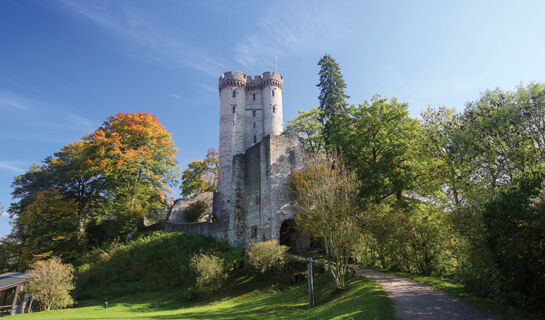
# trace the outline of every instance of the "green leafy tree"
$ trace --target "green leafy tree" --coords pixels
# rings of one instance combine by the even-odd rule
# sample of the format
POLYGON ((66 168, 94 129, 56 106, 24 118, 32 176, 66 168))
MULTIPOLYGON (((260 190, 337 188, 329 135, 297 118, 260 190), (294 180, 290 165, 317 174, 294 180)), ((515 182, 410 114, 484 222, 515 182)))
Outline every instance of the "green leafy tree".
POLYGON ((322 111, 314 107, 309 111, 298 110, 297 116, 293 120, 286 122, 286 129, 283 134, 290 137, 298 137, 303 139, 306 148, 313 151, 322 151, 325 149, 325 145, 323 137, 323 124, 320 122, 322 111))
POLYGON ((52 255, 61 257, 66 260, 71 261, 78 257, 83 246, 79 234, 77 208, 77 203, 72 199, 63 198, 58 189, 52 188, 36 193, 33 202, 25 207, 23 211, 19 213, 14 223, 14 227, 20 231, 23 245, 28 247, 32 256, 48 256, 52 255))
POLYGON ((346 100, 350 97, 344 93, 346 86, 340 68, 334 58, 326 54, 318 61, 318 66, 320 66, 319 77, 319 82, 316 86, 320 89, 319 100, 320 104, 319 108, 321 111, 319 118, 323 126, 323 134, 326 144, 331 144, 329 139, 331 128, 335 126, 334 122, 339 115, 344 113, 347 106, 346 100))
POLYGON ((49 312, 54 305, 57 308, 63 308, 72 304, 73 302, 70 292, 74 289, 73 278, 73 270, 71 264, 63 264, 60 258, 53 258, 43 261, 39 261, 32 265, 28 273, 31 278, 28 284, 28 292, 40 302, 41 308, 49 312))
POLYGON ((210 149, 207 154, 204 160, 195 160, 190 163, 182 175, 182 181, 181 185, 182 189, 182 196, 186 197, 195 194, 208 191, 216 191, 219 171, 218 164, 218 154, 214 149, 210 149))
POLYGON ((545 247, 545 195, 544 182, 545 174, 540 172, 526 175, 519 178, 508 188, 504 190, 494 199, 487 203, 483 214, 484 232, 483 243, 488 250, 487 261, 488 269, 481 273, 480 277, 495 295, 538 311, 545 312, 545 247))
POLYGON ((418 156, 416 152, 421 131, 417 121, 409 117, 406 103, 400 103, 394 98, 390 100, 377 95, 370 101, 365 101, 361 106, 351 106, 346 114, 338 118, 337 125, 331 133, 331 140, 341 151, 347 165, 355 170, 360 181, 360 195, 363 200, 369 200, 378 203, 391 196, 395 196, 398 200, 402 199, 404 191, 414 190, 418 171, 415 168, 418 156))

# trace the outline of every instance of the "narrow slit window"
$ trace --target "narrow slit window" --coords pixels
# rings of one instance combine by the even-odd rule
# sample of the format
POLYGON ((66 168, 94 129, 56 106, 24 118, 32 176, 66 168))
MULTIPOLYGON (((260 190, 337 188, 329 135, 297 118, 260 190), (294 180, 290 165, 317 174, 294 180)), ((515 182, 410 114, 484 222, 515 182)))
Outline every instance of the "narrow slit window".
POLYGON ((232 106, 232 113, 235 113, 236 110, 236 106, 232 106))
POLYGON ((254 122, 253 124, 253 128, 256 128, 256 123, 254 122))
POLYGON ((276 111, 276 106, 273 106, 272 108, 272 112, 275 113, 276 111))
POLYGON ((254 92, 253 97, 254 102, 256 100, 256 96, 254 92))
POLYGON ((256 112, 257 111, 253 110, 253 117, 256 117, 256 112))
POLYGON ((275 94, 275 90, 272 90, 272 95, 274 98, 275 94))
POLYGON ((255 134, 254 136, 254 143, 258 142, 257 141, 257 138, 255 134))
POLYGON ((234 89, 232 92, 232 97, 236 97, 236 92, 234 89))

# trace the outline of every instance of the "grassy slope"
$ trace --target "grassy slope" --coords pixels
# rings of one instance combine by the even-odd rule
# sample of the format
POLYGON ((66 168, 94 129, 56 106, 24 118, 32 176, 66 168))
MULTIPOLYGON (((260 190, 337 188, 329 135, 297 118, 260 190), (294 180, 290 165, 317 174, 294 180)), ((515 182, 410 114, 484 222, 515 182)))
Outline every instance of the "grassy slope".
POLYGON ((478 309, 488 312, 497 316, 503 320, 543 319, 539 317, 541 316, 528 314, 523 311, 486 298, 476 296, 472 294, 466 289, 464 285, 452 279, 446 278, 440 278, 431 276, 417 275, 399 272, 392 272, 395 274, 406 277, 431 286, 441 290, 453 296, 457 297, 461 300, 478 309))
POLYGON ((224 293, 217 293, 222 298, 213 302, 211 297, 206 301, 196 302, 189 304, 164 300, 167 293, 154 293, 146 295, 121 297, 110 301, 109 309, 104 309, 101 301, 91 301, 79 308, 37 313, 30 315, 17 315, 12 319, 157 319, 373 319, 377 317, 383 320, 396 319, 392 303, 379 285, 372 281, 359 276, 350 280, 350 289, 339 293, 331 294, 331 278, 327 275, 321 275, 315 280, 317 305, 313 310, 308 308, 307 287, 304 283, 282 291, 271 285, 242 294, 236 293, 241 284, 249 279, 240 278, 230 284, 231 288, 226 288, 234 294, 224 293))

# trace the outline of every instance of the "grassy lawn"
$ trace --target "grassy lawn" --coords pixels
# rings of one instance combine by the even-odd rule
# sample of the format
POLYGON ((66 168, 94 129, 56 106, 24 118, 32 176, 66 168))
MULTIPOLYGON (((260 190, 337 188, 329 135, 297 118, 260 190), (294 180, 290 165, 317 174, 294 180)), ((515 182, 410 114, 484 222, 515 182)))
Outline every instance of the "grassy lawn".
MULTIPOLYGON (((332 293, 332 281, 328 274, 318 276, 315 280, 317 306, 309 310, 306 282, 302 284, 281 290, 273 285, 258 289, 239 295, 224 296, 220 293, 220 298, 215 301, 210 298, 203 301, 191 303, 176 302, 172 299, 165 299, 165 292, 136 296, 129 296, 111 300, 109 308, 104 309, 101 301, 90 301, 78 308, 69 309, 14 316, 13 319, 126 319, 130 318, 139 319, 373 319, 378 317, 382 320, 396 319, 392 303, 379 285, 375 282, 359 276, 350 280, 350 288, 342 292, 332 293)), ((232 288, 245 279, 238 279, 231 284, 232 288)))
POLYGON ((432 276, 417 275, 399 272, 392 272, 392 273, 432 286, 460 299, 470 305, 476 308, 490 313, 498 317, 503 320, 514 320, 543 319, 541 315, 529 314, 522 310, 501 303, 493 300, 473 295, 466 289, 464 285, 449 278, 440 278, 432 276))

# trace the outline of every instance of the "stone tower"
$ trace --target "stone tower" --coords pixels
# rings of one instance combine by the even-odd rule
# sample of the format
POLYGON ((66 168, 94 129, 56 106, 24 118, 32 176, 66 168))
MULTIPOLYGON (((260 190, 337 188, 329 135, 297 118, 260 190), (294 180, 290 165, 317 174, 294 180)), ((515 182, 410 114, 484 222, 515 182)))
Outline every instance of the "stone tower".
POLYGON ((280 135, 283 130, 282 105, 282 97, 283 79, 280 74, 267 72, 256 76, 246 75, 241 72, 227 72, 219 77, 220 109, 219 169, 219 179, 218 184, 220 212, 216 212, 216 217, 220 222, 228 223, 230 212, 232 212, 233 186, 232 175, 233 157, 238 154, 242 154, 249 148, 260 141, 269 134, 280 135))
POLYGON ((283 127, 282 118, 282 97, 283 79, 280 74, 267 72, 257 76, 246 75, 241 72, 227 72, 219 77, 220 109, 219 173, 218 190, 213 195, 213 206, 212 215, 214 219, 210 222, 184 223, 184 205, 206 195, 199 195, 192 199, 178 201, 179 207, 172 210, 164 227, 167 230, 198 233, 218 239, 227 240, 231 245, 243 246, 253 242, 275 239, 297 250, 302 250, 309 247, 309 238, 297 231, 294 227, 295 209, 291 203, 289 178, 292 172, 302 170, 305 151, 300 139, 282 136, 283 127))

